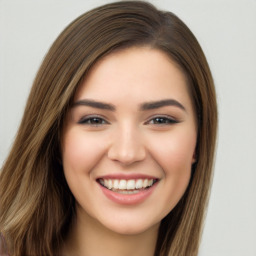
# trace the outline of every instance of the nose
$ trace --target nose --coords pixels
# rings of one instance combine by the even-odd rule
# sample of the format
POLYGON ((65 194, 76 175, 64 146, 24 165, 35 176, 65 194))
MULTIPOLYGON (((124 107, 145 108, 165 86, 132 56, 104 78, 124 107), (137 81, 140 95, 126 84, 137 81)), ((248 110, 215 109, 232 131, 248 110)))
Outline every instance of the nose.
POLYGON ((108 152, 108 158, 114 161, 117 161, 123 165, 130 165, 136 162, 138 162, 144 160, 146 156, 146 151, 145 147, 143 143, 142 134, 134 128, 130 127, 127 124, 125 127, 121 128, 118 129, 113 136, 108 152))

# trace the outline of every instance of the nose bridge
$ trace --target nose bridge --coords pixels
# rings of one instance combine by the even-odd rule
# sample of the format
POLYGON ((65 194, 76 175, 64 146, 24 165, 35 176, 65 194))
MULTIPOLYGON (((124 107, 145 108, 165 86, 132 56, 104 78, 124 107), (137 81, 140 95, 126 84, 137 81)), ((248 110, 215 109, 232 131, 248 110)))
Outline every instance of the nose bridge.
POLYGON ((142 135, 139 129, 139 128, 132 124, 126 123, 124 123, 119 125, 115 131, 113 136, 111 145, 109 149, 108 155, 110 159, 118 161, 123 164, 132 164, 132 163, 140 161, 144 159, 146 155, 145 147, 144 147, 142 135))

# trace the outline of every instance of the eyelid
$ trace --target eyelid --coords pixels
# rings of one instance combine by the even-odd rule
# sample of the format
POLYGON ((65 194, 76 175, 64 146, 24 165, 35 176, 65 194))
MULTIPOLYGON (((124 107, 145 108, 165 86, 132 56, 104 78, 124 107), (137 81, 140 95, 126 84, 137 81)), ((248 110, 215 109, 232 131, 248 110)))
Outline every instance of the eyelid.
POLYGON ((144 124, 150 124, 150 122, 157 118, 160 118, 165 119, 170 121, 168 123, 156 124, 152 124, 155 125, 172 125, 178 123, 180 123, 180 119, 179 121, 178 119, 173 117, 174 116, 164 115, 153 115, 155 116, 151 116, 144 124))
POLYGON ((82 118, 81 117, 77 123, 83 125, 98 126, 107 125, 105 124, 110 124, 109 121, 106 120, 106 118, 100 115, 95 114, 92 114, 84 116, 82 118), (105 123, 101 124, 93 124, 87 123, 85 122, 93 119, 93 118, 98 119, 100 119, 105 123))

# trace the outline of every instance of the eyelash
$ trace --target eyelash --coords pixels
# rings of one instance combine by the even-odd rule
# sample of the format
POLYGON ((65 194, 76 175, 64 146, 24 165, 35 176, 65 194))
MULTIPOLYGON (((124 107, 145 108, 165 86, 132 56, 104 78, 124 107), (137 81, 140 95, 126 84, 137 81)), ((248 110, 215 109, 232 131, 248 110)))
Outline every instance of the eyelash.
POLYGON ((79 120, 78 124, 88 125, 93 126, 99 126, 109 124, 109 122, 107 122, 104 118, 97 116, 88 116, 86 117, 85 117, 80 120, 79 120))
MULTIPOLYGON (((145 122, 145 124, 154 125, 159 125, 161 126, 166 125, 170 125, 175 124, 180 122, 178 121, 173 118, 165 116, 156 116, 145 122)), ((80 124, 94 126, 100 126, 109 124, 110 123, 103 118, 98 116, 88 116, 83 118, 77 123, 80 124)))
POLYGON ((175 124, 180 122, 176 120, 175 119, 168 116, 156 116, 150 119, 150 120, 145 123, 147 124, 158 125, 162 126, 160 125, 170 125, 175 124), (156 122, 158 123, 155 123, 156 122))

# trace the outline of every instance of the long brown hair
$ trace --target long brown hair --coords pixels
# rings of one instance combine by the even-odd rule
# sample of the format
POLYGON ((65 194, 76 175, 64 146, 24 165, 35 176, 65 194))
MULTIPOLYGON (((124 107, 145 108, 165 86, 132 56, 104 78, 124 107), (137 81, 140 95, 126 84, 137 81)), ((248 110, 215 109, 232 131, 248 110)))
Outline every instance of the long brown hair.
POLYGON ((160 226, 155 256, 168 256, 197 255, 203 222, 208 199, 212 176, 212 169, 214 157, 217 125, 217 112, 215 90, 210 70, 202 50, 194 35, 181 20, 172 13, 160 11, 150 4, 142 1, 122 1, 99 7, 80 16, 67 27, 55 41, 45 58, 38 72, 29 96, 21 124, 11 151, 2 168, 0 183, 0 231, 5 236, 10 254, 14 256, 29 255, 56 255, 68 231, 75 212, 74 207, 74 199, 65 180, 61 163, 60 144, 63 121, 78 86, 89 70, 99 59, 113 51, 132 46, 142 46, 146 45, 164 52, 181 67, 188 80, 188 87, 193 101, 198 123, 197 162, 193 165, 190 183, 183 197, 173 210, 163 219, 160 226))

